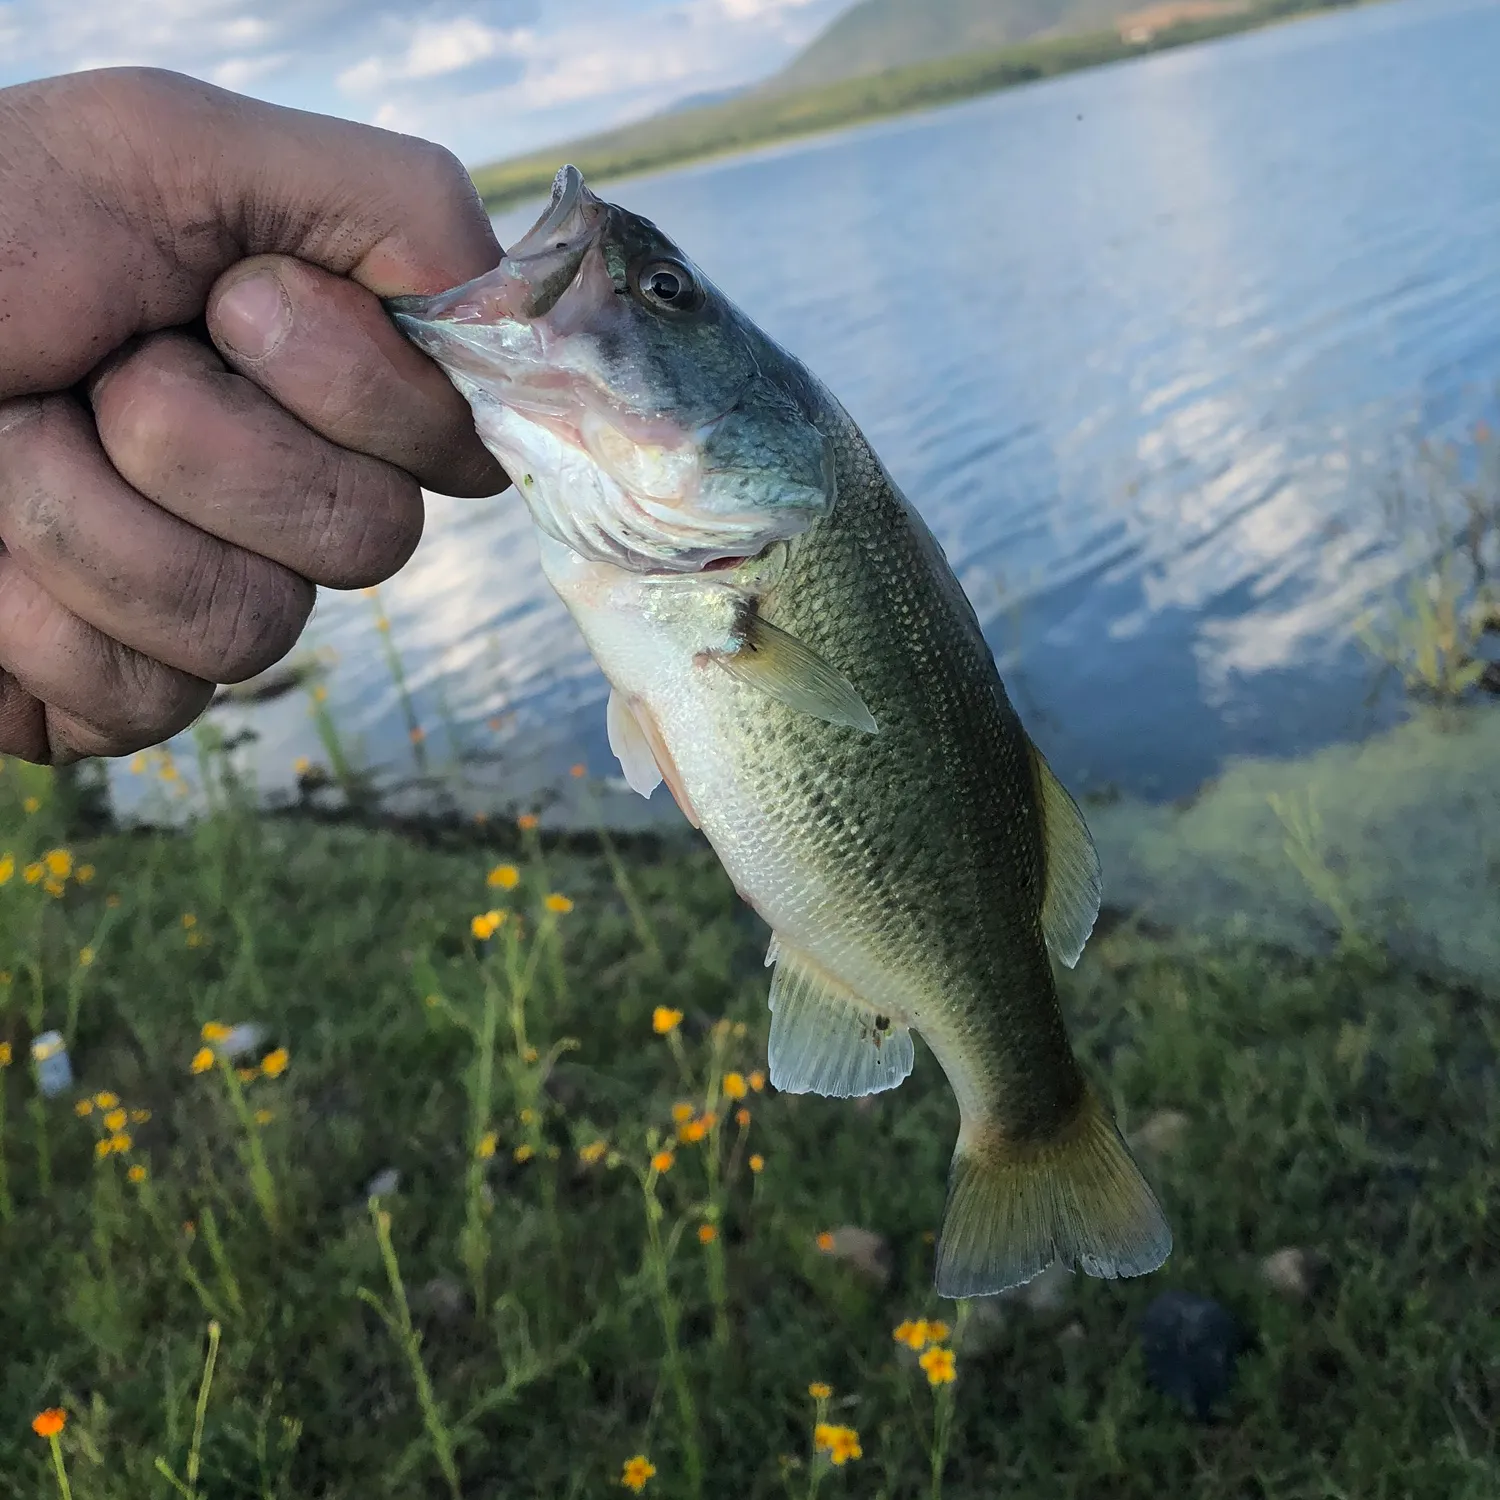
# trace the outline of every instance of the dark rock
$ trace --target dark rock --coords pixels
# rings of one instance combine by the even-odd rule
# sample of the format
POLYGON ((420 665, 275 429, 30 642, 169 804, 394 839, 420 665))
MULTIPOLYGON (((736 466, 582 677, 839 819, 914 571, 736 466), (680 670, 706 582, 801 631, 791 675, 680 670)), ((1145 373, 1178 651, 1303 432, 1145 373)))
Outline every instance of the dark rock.
POLYGON ((1149 1305, 1138 1326, 1149 1385, 1182 1404, 1201 1421, 1208 1420, 1213 1405, 1227 1394, 1232 1382, 1237 1360, 1246 1343, 1243 1330, 1229 1311, 1211 1298, 1176 1290, 1163 1293, 1149 1305))

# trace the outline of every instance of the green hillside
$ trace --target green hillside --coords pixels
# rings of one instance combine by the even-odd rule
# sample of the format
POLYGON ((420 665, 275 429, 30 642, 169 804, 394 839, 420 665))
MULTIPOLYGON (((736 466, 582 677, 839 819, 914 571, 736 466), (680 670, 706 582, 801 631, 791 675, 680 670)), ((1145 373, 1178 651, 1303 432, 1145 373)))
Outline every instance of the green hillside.
MULTIPOLYGON (((763 88, 718 104, 676 111, 475 169, 471 176, 491 212, 523 199, 545 195, 558 166, 570 161, 596 183, 950 102, 996 90, 1256 26, 1352 0, 1263 0, 1252 9, 1168 27, 1141 41, 1125 42, 1114 27, 1077 35, 1044 38, 962 55, 939 57, 877 72, 796 88, 763 88)), ((1030 3, 1095 4, 1105 0, 1026 0, 1030 3)))
POLYGON ((1122 14, 1138 8, 1145 0, 861 0, 839 16, 771 82, 777 88, 801 88, 959 54, 998 48, 1043 37, 1103 30, 1122 14))

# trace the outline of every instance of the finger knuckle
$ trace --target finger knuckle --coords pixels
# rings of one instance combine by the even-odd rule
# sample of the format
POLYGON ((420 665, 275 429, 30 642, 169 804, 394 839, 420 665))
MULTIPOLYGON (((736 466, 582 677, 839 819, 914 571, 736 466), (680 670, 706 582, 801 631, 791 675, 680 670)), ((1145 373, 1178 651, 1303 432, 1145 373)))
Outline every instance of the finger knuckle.
POLYGON ((218 682, 234 682, 255 675, 285 655, 299 635, 313 604, 313 586, 280 565, 240 549, 213 542, 202 547, 190 570, 183 594, 183 617, 191 623, 195 667, 204 676, 218 682))
POLYGON ((327 482, 318 489, 310 512, 307 548, 312 572, 319 582, 338 588, 369 586, 390 577, 410 558, 420 539, 423 522, 421 493, 414 480, 387 464, 358 454, 342 452, 335 457, 327 482))

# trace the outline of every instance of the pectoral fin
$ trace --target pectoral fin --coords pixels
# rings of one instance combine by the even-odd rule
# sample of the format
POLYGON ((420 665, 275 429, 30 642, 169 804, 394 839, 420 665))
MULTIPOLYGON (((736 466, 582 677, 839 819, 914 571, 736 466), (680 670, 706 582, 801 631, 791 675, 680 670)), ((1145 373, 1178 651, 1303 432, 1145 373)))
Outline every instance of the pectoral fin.
POLYGON ((1076 802, 1058 780, 1037 748, 1030 746, 1044 832, 1045 862, 1045 885, 1041 918, 1044 936, 1051 952, 1067 967, 1075 965, 1098 917, 1102 893, 1102 881, 1098 855, 1076 802))
POLYGON ((876 722, 851 682, 798 638, 752 613, 746 618, 737 651, 714 654, 713 658, 732 676, 799 711, 822 720, 872 733, 876 732, 876 722))
POLYGON ((875 1093, 898 1085, 912 1072, 914 1049, 910 1029, 895 1018, 879 1014, 808 960, 773 939, 766 962, 776 964, 769 999, 773 1015, 769 1046, 770 1079, 780 1091, 846 1098, 875 1093))
POLYGON ((648 798, 663 779, 649 742, 638 720, 618 690, 612 689, 607 703, 606 724, 610 748, 618 758, 625 780, 633 790, 648 798))

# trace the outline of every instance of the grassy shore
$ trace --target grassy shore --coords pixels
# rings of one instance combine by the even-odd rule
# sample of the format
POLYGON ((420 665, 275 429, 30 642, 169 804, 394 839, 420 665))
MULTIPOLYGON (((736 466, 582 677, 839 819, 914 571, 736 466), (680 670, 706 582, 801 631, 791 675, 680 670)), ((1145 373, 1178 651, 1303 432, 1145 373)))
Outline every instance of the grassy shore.
POLYGON ((493 212, 524 198, 545 194, 558 167, 571 160, 591 180, 607 180, 725 154, 946 103, 1147 53, 1259 27, 1287 17, 1329 7, 1298 0, 1272 0, 1247 10, 1163 29, 1143 42, 1125 42, 1115 30, 1038 41, 932 61, 820 86, 776 92, 766 88, 718 105, 685 110, 477 168, 471 174, 487 207, 493 212))
MULTIPOLYGON (((44 1408, 66 1413, 56 1452, 77 1499, 608 1496, 633 1477, 650 1497, 947 1497, 1372 1496, 1480 1500, 1500 1488, 1500 1088, 1500 1023, 1491 1000, 1405 971, 1364 949, 1311 960, 1251 946, 1202 947, 1111 918, 1064 984, 1080 1050, 1142 1148, 1178 1234, 1169 1266, 1141 1283, 1066 1280, 1053 1303, 940 1304, 929 1278, 956 1111, 930 1055, 903 1088, 864 1105, 778 1096, 765 1084, 765 937, 697 840, 544 839, 530 821, 420 832, 257 814, 206 761, 213 811, 184 832, 79 832, 67 787, 14 762, 0 770, 0 1057, 0 1282, 4 1282, 0 1495, 39 1497, 60 1486, 50 1442, 27 1429, 44 1408), (1215 1421, 1202 1425, 1146 1385, 1135 1326, 1149 1299, 1169 1286, 1214 1295, 1255 1335, 1215 1421), (65 1032, 75 1085, 43 1098, 27 1056, 33 1036, 65 1032), (1258 1263, 1292 1245, 1327 1267, 1305 1294, 1274 1289, 1258 1263), (915 1348, 926 1334, 955 1355, 953 1382, 932 1384, 915 1348), (252 1047, 227 1062, 223 1027, 261 1027, 252 1047)), ((200 773, 159 756, 148 771, 169 795, 200 773)))

